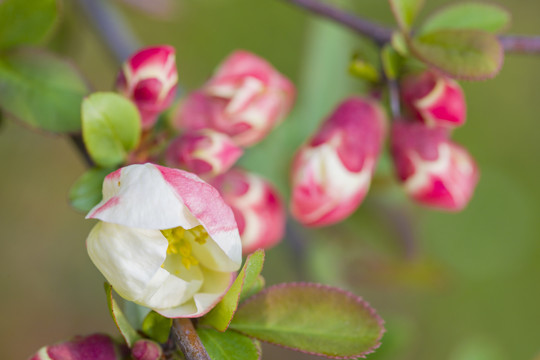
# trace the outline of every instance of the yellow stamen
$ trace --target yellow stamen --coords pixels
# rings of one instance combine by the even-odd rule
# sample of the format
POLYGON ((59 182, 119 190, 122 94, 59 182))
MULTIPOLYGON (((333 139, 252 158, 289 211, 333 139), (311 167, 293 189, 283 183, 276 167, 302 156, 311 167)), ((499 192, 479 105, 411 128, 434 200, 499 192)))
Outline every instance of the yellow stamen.
POLYGON ((167 254, 181 255, 181 262, 188 271, 191 266, 200 264, 199 262, 192 254, 192 246, 190 242, 194 241, 200 244, 205 244, 208 238, 208 234, 202 225, 197 226, 197 227, 187 230, 181 227, 170 229, 161 230, 161 232, 168 241, 167 254))

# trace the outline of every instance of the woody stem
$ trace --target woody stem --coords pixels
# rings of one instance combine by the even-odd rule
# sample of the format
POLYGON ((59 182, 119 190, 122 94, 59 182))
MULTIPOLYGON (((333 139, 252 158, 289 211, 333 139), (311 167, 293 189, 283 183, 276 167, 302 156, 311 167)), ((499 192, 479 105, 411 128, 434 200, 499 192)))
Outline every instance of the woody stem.
POLYGON ((211 360, 198 335, 190 318, 178 318, 178 319, 174 319, 172 329, 176 344, 182 352, 187 360, 211 360))

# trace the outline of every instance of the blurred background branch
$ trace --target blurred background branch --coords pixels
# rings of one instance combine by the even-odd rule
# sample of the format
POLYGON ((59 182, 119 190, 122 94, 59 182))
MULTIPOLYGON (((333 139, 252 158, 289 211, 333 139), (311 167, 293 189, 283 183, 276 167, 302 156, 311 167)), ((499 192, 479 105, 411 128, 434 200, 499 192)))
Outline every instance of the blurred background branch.
MULTIPOLYGON (((391 39, 394 29, 381 25, 353 14, 349 12, 321 2, 317 0, 283 0, 289 3, 325 18, 330 19, 356 32, 373 40, 376 44, 381 45, 388 43, 391 39)), ((503 48, 506 52, 521 53, 540 54, 540 36, 526 36, 504 35, 499 37, 503 48)))

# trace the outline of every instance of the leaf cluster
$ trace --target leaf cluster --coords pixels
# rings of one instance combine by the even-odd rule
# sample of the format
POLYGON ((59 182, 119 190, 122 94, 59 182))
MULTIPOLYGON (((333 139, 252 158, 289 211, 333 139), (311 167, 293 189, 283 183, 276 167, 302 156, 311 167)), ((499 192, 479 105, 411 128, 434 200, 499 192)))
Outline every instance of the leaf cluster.
MULTIPOLYGON (((264 280, 261 275, 264 259, 264 250, 259 250, 247 257, 242 269, 221 302, 207 314, 198 320, 197 332, 211 359, 239 359, 252 360, 261 358, 261 349, 259 340, 298 351, 332 358, 353 359, 364 356, 378 347, 384 330, 381 319, 367 303, 357 296, 336 288, 310 283, 285 283, 264 289, 264 280)), ((165 318, 153 311, 149 312, 140 326, 140 332, 134 329, 112 296, 112 287, 106 283, 107 298, 112 317, 126 342, 130 346, 140 338, 145 337, 160 343, 166 343, 172 324, 171 319, 165 318)))
MULTIPOLYGON (((509 27, 511 18, 509 13, 500 6, 481 2, 461 3, 454 3, 430 15, 420 26, 413 28, 416 19, 424 4, 424 0, 389 0, 392 11, 400 30, 393 37, 391 47, 387 52, 394 52, 393 56, 412 57, 454 78, 466 80, 484 80, 495 76, 501 68, 504 58, 504 51, 496 35, 509 27)), ((399 69, 394 61, 389 62, 387 53, 385 64, 385 71, 392 77, 399 69)))

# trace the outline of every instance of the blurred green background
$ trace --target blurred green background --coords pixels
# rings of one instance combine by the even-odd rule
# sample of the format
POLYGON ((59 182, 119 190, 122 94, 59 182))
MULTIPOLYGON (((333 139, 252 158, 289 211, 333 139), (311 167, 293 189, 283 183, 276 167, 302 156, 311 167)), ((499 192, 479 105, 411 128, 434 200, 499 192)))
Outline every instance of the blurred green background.
MULTIPOLYGON (((463 360, 534 359, 540 352, 540 188, 537 181, 540 174, 540 56, 508 55, 501 75, 490 81, 463 84, 468 98, 468 123, 453 136, 476 157, 482 176, 471 205, 460 214, 438 213, 409 204, 392 180, 388 163, 384 159, 370 194, 358 212, 342 225, 310 232, 292 224, 292 237, 268 252, 264 274, 270 284, 284 281, 307 280, 342 286, 361 295, 372 304, 388 324, 381 349, 368 359, 463 360)), ((25 359, 43 345, 81 334, 100 332, 117 333, 107 311, 100 273, 93 267, 85 251, 84 240, 93 223, 67 205, 67 190, 85 168, 82 160, 65 138, 31 132, 6 118, 0 129, 0 226, 2 230, 0 287, 2 291, 0 359, 25 359)), ((291 153, 343 96, 362 90, 362 84, 348 77, 345 69, 353 51, 360 50, 373 57, 371 45, 344 29, 313 17, 281 0, 176 0, 176 10, 166 20, 146 15, 124 4, 117 4, 143 45, 168 43, 175 46, 181 85, 188 91, 201 85, 221 59, 234 49, 243 48, 265 57, 299 86, 298 105, 289 120, 243 158, 243 165, 272 179, 285 195, 291 153)), ((52 49, 75 61, 97 90, 111 90, 118 66, 74 1, 64 1, 62 22, 49 44, 52 49)), ((536 0, 499 1, 513 13, 512 33, 540 34, 540 3, 536 0)), ((341 0, 334 3, 385 23, 393 23, 386 0, 341 0)), ((313 357, 265 345, 264 359, 309 359, 313 357)), ((429 0, 422 16, 447 1, 429 0)))

